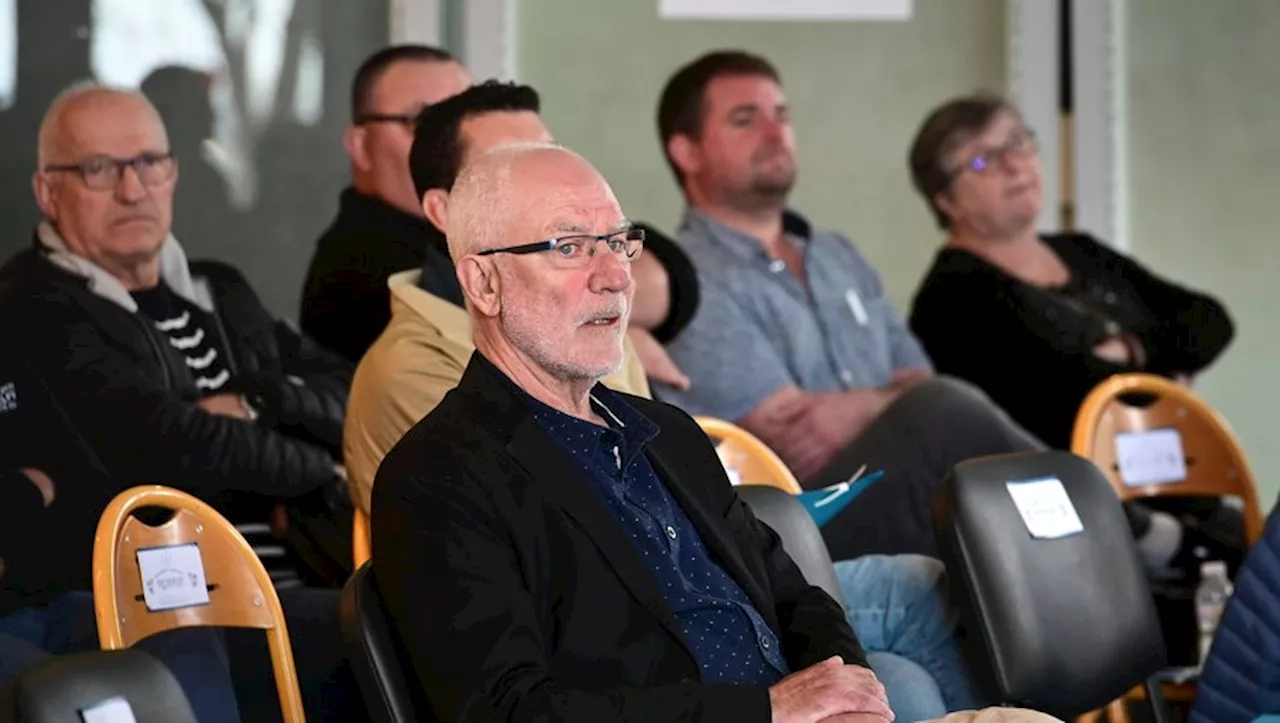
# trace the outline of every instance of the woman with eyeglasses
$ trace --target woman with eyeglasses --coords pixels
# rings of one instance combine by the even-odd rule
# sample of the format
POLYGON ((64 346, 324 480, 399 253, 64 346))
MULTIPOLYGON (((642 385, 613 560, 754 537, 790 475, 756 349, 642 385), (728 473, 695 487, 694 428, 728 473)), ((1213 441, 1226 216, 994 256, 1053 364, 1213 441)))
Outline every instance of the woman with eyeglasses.
MULTIPOLYGON (((1038 234, 1035 221, 1042 208, 1041 167, 1035 138, 1015 107, 999 96, 981 94, 953 99, 934 110, 922 124, 910 152, 909 163, 915 187, 925 199, 947 237, 915 297, 909 324, 940 372, 961 377, 980 387, 1026 428, 1052 447, 1068 449, 1076 412, 1091 389, 1113 374, 1146 371, 1188 383, 1220 356, 1233 337, 1233 322, 1218 300, 1160 278, 1134 260, 1085 233, 1038 234)), ((1161 573, 1187 573, 1193 587, 1200 557, 1226 560, 1234 572, 1242 557, 1243 539, 1239 514, 1214 500, 1199 502, 1174 499, 1125 506, 1147 566, 1161 573)))
POLYGON ((999 97, 983 95, 955 99, 934 111, 920 129, 909 157, 913 180, 948 236, 915 297, 910 325, 941 372, 961 376, 980 386, 1027 428, 1053 447, 1067 448, 1076 411, 1089 390, 1115 373, 1147 372, 1189 382, 1225 350, 1233 336, 1233 323, 1220 301, 1165 280, 1096 239, 1081 233, 1038 235, 1034 224, 1042 206, 1041 171, 1035 138, 1012 106, 999 97))

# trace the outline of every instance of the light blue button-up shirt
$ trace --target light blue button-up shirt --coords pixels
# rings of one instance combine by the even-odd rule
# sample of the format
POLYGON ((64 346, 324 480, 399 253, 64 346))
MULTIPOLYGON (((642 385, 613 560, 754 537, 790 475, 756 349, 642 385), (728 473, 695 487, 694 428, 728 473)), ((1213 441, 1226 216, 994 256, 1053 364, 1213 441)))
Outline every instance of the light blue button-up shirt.
POLYGON ((687 392, 658 384, 658 395, 692 413, 738 421, 783 387, 793 385, 812 393, 887 386, 897 369, 931 368, 930 361, 896 309, 886 297, 880 277, 849 241, 835 234, 813 230, 804 219, 788 212, 783 226, 803 255, 808 288, 781 262, 769 259, 760 240, 731 229, 694 209, 687 210, 679 232, 679 242, 698 270, 701 303, 693 319, 667 347, 674 361, 692 380, 687 392))

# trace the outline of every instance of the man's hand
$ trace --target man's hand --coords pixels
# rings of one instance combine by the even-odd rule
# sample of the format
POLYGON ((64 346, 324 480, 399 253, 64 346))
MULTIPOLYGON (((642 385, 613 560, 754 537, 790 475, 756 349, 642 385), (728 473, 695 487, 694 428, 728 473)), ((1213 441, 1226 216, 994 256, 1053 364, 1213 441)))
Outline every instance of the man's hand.
POLYGON ((52 503, 55 497, 55 487, 53 482, 49 476, 39 469, 31 468, 24 468, 20 470, 40 491, 43 498, 44 507, 48 507, 52 503))
POLYGON ((241 395, 225 393, 208 396, 196 403, 205 411, 214 415, 229 417, 250 421, 252 417, 241 395))
POLYGON ((664 348, 648 330, 631 325, 627 332, 647 377, 653 381, 664 383, 683 391, 689 388, 690 380, 678 367, 670 357, 664 348))
POLYGON ((933 377, 933 372, 927 368, 915 367, 905 368, 895 370, 892 376, 889 386, 889 390, 895 392, 895 397, 920 382, 933 377))
POLYGON ((1094 355, 1100 359, 1119 365, 1127 365, 1131 363, 1131 347, 1119 336, 1114 336, 1093 348, 1094 355))
POLYGON ((770 687, 769 692, 773 723, 815 723, 835 716, 852 714, 864 716, 855 720, 887 723, 893 720, 893 714, 889 708, 884 689, 871 670, 860 666, 846 665, 838 655, 792 674, 770 687))
POLYGON ((891 395, 880 389, 865 389, 834 393, 806 394, 793 389, 792 394, 780 393, 746 418, 744 426, 758 435, 777 453, 800 480, 812 477, 869 425, 892 399, 891 395), (751 428, 760 427, 758 433, 751 428))

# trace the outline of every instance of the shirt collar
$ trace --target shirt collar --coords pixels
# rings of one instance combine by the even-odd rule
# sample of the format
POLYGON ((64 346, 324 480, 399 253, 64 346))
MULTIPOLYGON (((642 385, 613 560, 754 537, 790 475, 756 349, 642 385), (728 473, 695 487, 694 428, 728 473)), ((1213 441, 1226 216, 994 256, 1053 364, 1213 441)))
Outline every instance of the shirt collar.
POLYGON ((599 383, 591 390, 591 406, 610 425, 606 428, 564 413, 533 397, 477 351, 475 356, 479 362, 488 366, 526 406, 539 425, 546 429, 550 426, 560 426, 596 439, 600 449, 620 444, 624 467, 658 435, 660 429, 652 420, 623 400, 621 396, 599 383))
POLYGON ((376 196, 362 193, 353 187, 347 187, 340 196, 340 218, 352 229, 366 233, 378 233, 420 254, 425 244, 442 249, 447 249, 443 234, 420 213, 414 214, 406 213, 376 196))
MULTIPOLYGON (((762 240, 727 226, 706 213, 691 206, 687 206, 680 227, 681 236, 685 238, 692 236, 697 239, 705 240, 717 248, 725 251, 743 260, 756 260, 767 257, 762 240)), ((788 209, 783 212, 783 231, 807 243, 812 239, 812 228, 808 221, 798 213, 788 209)))

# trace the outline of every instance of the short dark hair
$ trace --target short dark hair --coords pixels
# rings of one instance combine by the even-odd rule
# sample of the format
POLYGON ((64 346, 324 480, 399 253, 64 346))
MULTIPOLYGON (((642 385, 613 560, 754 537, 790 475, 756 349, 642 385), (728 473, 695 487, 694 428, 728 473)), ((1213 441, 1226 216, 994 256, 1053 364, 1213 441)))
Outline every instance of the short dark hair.
POLYGON ((667 150, 670 139, 677 135, 685 135, 695 139, 700 136, 705 113, 704 101, 707 87, 718 78, 728 76, 754 76, 765 77, 781 85, 781 78, 775 67, 763 57, 740 50, 717 50, 704 55, 678 69, 668 80, 661 94, 657 114, 657 126, 664 156, 682 189, 685 179, 667 150))
POLYGON ((951 222, 934 201, 935 197, 949 189, 954 178, 954 170, 945 166, 945 157, 966 141, 982 133, 999 114, 1006 112, 1020 117, 1019 111, 1004 96, 988 91, 979 92, 954 98, 935 108, 929 113, 917 133, 910 149, 908 162, 914 186, 929 206, 940 228, 949 228, 951 222))
POLYGON ((365 59, 356 72, 351 91, 351 112, 353 121, 369 111, 370 98, 377 83, 388 68, 397 62, 458 62, 455 56, 445 50, 432 46, 417 44, 403 44, 384 48, 365 59))
POLYGON ((464 149, 460 132, 463 122, 469 118, 494 112, 540 112, 540 97, 531 86, 489 80, 469 88, 461 93, 446 99, 423 110, 416 122, 413 142, 409 156, 409 168, 419 199, 429 190, 435 188, 451 190, 460 171, 464 149))

